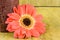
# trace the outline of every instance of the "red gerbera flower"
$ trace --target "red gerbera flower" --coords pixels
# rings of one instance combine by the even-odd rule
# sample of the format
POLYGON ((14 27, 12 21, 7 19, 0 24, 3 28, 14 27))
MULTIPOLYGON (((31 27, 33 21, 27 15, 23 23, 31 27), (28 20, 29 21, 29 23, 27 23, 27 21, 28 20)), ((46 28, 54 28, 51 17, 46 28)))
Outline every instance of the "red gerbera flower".
POLYGON ((7 25, 8 23, 7 28, 7 30, 10 32, 14 32, 14 37, 17 38, 27 38, 32 36, 35 37, 39 37, 39 35, 44 33, 45 31, 45 26, 44 28, 45 25, 42 21, 42 15, 37 15, 36 12, 35 8, 33 6, 29 5, 18 5, 17 9, 15 6, 13 9, 14 12, 13 13, 9 13, 8 16, 6 23, 7 25))

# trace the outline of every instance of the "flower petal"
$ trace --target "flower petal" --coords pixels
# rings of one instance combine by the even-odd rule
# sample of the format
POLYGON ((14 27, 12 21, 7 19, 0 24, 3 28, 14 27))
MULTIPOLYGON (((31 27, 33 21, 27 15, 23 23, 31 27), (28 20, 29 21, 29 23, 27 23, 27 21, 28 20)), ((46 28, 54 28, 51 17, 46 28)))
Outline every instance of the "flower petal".
POLYGON ((34 29, 31 29, 30 31, 32 36, 35 37, 39 37, 40 35, 38 31, 34 29))
POLYGON ((14 33, 14 37, 17 38, 24 38, 26 36, 21 32, 25 32, 20 29, 16 30, 14 33))
POLYGON ((13 21, 15 19, 9 18, 8 17, 5 23, 7 24, 13 21))
POLYGON ((6 30, 13 30, 14 31, 20 28, 19 23, 15 21, 11 22, 10 22, 7 27, 7 28, 10 28, 6 30), (10 26, 11 27, 9 27, 9 26, 10 26))
POLYGON ((6 30, 10 31, 8 32, 13 32, 12 28, 10 27, 13 27, 9 24, 8 23, 6 30))
POLYGON ((31 37, 31 34, 29 30, 26 30, 26 34, 25 32, 26 36, 26 38, 31 37))
POLYGON ((26 5, 21 5, 22 11, 23 9, 24 14, 26 14, 26 5))
POLYGON ((45 28, 45 24, 41 22, 39 22, 35 24, 35 28, 40 34, 45 33, 46 29, 45 28))
POLYGON ((14 38, 18 38, 18 31, 15 31, 14 34, 14 38))
POLYGON ((35 10, 34 6, 27 4, 29 5, 24 4, 26 5, 22 5, 23 9, 25 12, 25 14, 28 14, 32 16, 36 15, 36 8, 35 10))
POLYGON ((34 17, 37 22, 40 22, 42 19, 43 18, 42 15, 37 15, 34 17))
POLYGON ((19 5, 16 7, 18 8, 14 7, 13 9, 15 14, 16 13, 20 15, 20 16, 24 14, 25 12, 24 7, 23 7, 19 5))
POLYGON ((20 26, 18 22, 14 21, 10 24, 12 25, 12 29, 14 29, 15 30, 20 28, 20 26), (13 26, 13 24, 14 24, 14 25, 13 26))
POLYGON ((8 14, 9 18, 11 18, 17 20, 19 20, 20 16, 18 14, 14 13, 10 13, 8 14))
POLYGON ((15 6, 13 9, 14 13, 19 13, 17 8, 15 6))
POLYGON ((34 6, 28 4, 27 6, 26 4, 26 13, 32 15, 32 16, 36 14, 36 8, 35 10, 34 6))

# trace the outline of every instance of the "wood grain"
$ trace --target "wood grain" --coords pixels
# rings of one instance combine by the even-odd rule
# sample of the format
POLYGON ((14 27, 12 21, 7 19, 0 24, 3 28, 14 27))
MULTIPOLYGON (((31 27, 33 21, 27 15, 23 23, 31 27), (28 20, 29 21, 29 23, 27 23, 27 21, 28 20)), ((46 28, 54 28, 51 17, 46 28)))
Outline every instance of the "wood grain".
POLYGON ((20 4, 30 4, 36 6, 60 6, 60 0, 19 0, 20 4))

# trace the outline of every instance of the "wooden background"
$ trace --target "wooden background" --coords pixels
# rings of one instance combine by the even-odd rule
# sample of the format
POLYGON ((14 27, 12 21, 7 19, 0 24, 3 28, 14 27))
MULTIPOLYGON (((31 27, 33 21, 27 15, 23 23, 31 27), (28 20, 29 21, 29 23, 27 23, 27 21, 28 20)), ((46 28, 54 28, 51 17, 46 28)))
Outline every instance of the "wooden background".
POLYGON ((19 0, 20 4, 31 4, 35 6, 60 6, 60 0, 19 0))
POLYGON ((44 22, 46 23, 46 33, 42 35, 38 38, 32 38, 34 37, 27 39, 16 39, 13 37, 13 33, 0 33, 0 40, 60 40, 60 7, 56 7, 57 6, 60 6, 60 0, 19 0, 19 3, 20 5, 25 4, 30 4, 36 6, 55 6, 55 7, 35 7, 37 11, 37 14, 42 14, 44 18, 43 21, 44 22))

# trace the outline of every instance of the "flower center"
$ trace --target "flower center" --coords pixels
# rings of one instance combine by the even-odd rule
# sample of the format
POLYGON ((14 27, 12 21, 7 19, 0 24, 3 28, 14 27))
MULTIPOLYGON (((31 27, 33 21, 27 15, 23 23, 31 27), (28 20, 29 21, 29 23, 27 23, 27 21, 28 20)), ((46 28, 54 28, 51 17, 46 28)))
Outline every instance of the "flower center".
POLYGON ((27 14, 25 14, 21 16, 19 20, 19 22, 20 26, 24 28, 29 29, 33 27, 34 27, 35 21, 33 17, 27 14))
POLYGON ((23 18, 23 23, 27 26, 28 26, 32 23, 31 22, 29 18, 25 18, 24 20, 23 18))

